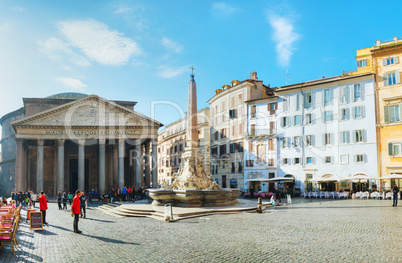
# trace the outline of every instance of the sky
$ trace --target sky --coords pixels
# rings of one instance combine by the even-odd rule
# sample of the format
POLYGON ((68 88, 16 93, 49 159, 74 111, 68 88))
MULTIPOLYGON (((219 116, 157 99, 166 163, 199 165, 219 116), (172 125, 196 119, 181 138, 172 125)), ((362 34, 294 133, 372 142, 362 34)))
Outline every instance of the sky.
POLYGON ((164 1, 108 1, 78 0, 38 1, 0 0, 0 117, 23 106, 22 97, 44 97, 63 92, 78 92, 97 95, 109 100, 138 101, 135 110, 167 125, 181 118, 187 107, 187 89, 191 72, 190 67, 194 65, 198 94, 198 109, 208 107, 207 101, 215 95, 214 90, 232 81, 248 79, 251 71, 256 71, 259 80, 274 87, 342 74, 343 71, 357 70, 355 58, 357 49, 373 46, 376 40, 389 41, 395 36, 402 39, 402 21, 394 11, 402 10, 402 1, 387 1, 392 8, 387 11, 379 6, 377 1, 164 1))

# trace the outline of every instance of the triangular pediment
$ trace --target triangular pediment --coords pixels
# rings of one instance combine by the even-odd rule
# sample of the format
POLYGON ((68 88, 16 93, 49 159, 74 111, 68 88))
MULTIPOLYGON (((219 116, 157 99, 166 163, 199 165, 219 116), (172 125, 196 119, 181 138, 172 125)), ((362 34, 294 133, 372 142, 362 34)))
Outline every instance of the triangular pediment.
POLYGON ((51 109, 50 109, 14 122, 12 124, 15 129, 21 126, 27 127, 28 126, 64 127, 119 127, 123 126, 128 127, 153 127, 158 128, 162 126, 162 124, 146 116, 95 95, 92 95, 51 109))

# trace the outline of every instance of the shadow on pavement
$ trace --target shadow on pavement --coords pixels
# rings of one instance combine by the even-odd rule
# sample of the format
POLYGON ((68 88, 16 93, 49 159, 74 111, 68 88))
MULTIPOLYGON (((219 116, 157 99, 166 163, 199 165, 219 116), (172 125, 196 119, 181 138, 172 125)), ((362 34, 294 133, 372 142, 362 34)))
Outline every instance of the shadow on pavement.
POLYGON ((102 220, 91 218, 85 217, 87 218, 80 218, 80 220, 90 220, 99 222, 110 223, 116 223, 114 221, 102 220))
POLYGON ((100 240, 100 241, 109 242, 107 243, 123 244, 136 245, 140 245, 137 243, 127 242, 120 240, 113 239, 104 237, 94 236, 86 234, 81 233, 83 234, 80 235, 84 236, 100 240))

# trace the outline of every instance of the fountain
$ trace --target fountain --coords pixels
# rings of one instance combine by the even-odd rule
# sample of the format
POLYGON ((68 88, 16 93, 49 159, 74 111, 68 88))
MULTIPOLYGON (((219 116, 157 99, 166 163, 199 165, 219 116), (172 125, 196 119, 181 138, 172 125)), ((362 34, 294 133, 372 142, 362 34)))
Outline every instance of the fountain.
POLYGON ((181 158, 181 164, 179 170, 174 176, 174 182, 170 185, 164 184, 161 189, 149 189, 148 192, 150 197, 154 200, 151 204, 156 205, 163 205, 169 203, 176 206, 192 207, 209 206, 207 207, 220 206, 229 206, 237 204, 236 198, 240 195, 240 189, 221 189, 218 185, 212 178, 210 174, 205 171, 203 163, 203 157, 198 146, 197 113, 197 105, 196 84, 194 78, 194 74, 191 74, 191 78, 188 90, 188 107, 186 139, 186 144, 185 151, 181 158))

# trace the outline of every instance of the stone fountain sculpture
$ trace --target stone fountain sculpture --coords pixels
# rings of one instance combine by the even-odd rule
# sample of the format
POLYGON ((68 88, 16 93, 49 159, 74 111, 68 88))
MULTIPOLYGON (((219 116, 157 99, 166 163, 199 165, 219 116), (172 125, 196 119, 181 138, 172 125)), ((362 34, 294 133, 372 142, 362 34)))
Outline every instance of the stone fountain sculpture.
POLYGON ((237 203, 236 197, 240 196, 240 189, 221 189, 208 172, 205 171, 203 163, 203 157, 198 146, 198 136, 197 103, 196 84, 194 78, 194 74, 191 74, 191 78, 188 90, 188 112, 187 119, 186 144, 185 151, 181 158, 181 164, 179 170, 174 176, 174 182, 170 185, 162 185, 162 189, 149 189, 149 196, 154 200, 152 205, 163 205, 167 203, 172 203, 173 205, 190 207, 199 206, 222 206, 233 205, 237 203))

